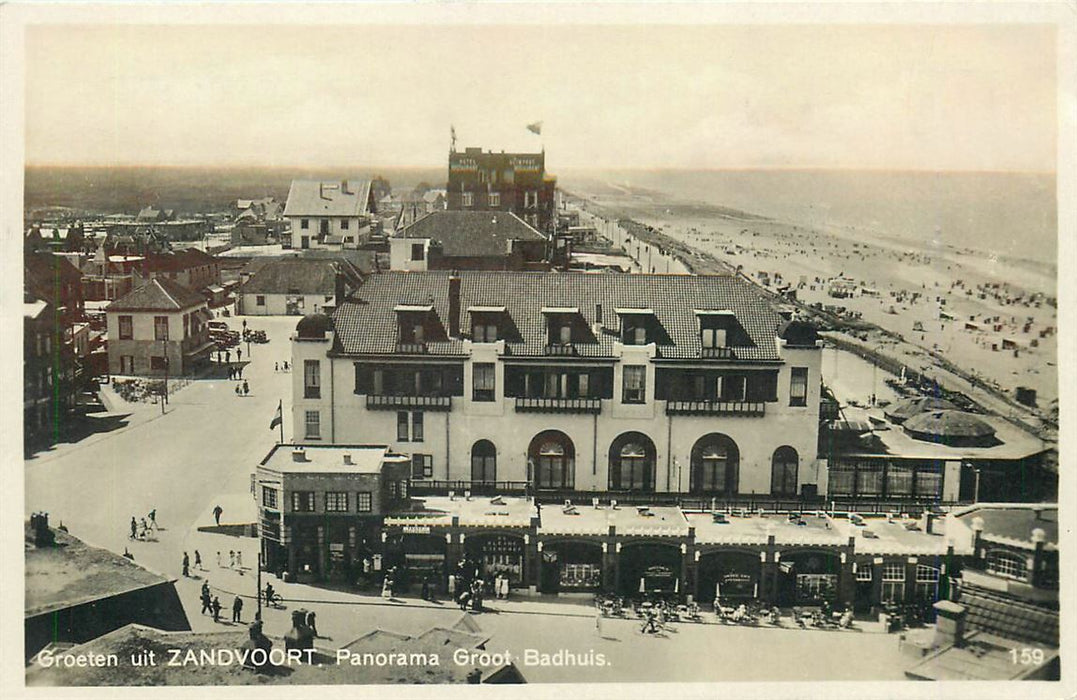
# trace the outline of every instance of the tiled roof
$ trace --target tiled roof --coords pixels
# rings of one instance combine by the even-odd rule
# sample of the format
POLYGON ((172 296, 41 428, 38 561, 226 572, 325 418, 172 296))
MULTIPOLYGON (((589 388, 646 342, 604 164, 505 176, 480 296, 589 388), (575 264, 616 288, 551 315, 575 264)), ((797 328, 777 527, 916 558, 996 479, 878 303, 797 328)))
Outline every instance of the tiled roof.
POLYGON ((284 212, 284 216, 321 216, 356 217, 370 213, 369 204, 371 184, 369 180, 347 181, 347 193, 341 191, 342 181, 293 180, 291 186, 284 212))
POLYGON ((109 305, 105 310, 111 312, 120 311, 164 310, 169 311, 185 309, 205 303, 205 299, 201 295, 174 281, 164 278, 154 278, 109 305))
POLYGON ((1009 639, 1038 644, 1054 648, 1059 647, 1059 615, 1057 611, 1035 605, 1016 601, 973 586, 963 585, 957 601, 968 609, 966 623, 970 629, 980 630, 1009 639))
POLYGON ((144 262, 140 263, 143 268, 148 271, 182 271, 214 264, 218 261, 212 256, 195 248, 189 248, 159 253, 147 253, 144 262))
POLYGON ((546 240, 542 234, 510 212, 492 211, 446 211, 431 212, 404 228, 400 235, 406 238, 426 238, 441 241, 443 253, 447 256, 500 256, 508 253, 508 242, 512 240, 546 240))
POLYGON ((338 274, 344 275, 352 288, 362 283, 362 276, 347 260, 317 259, 306 259, 300 258, 276 260, 261 266, 249 281, 240 287, 240 294, 314 294, 331 295, 335 293, 336 278, 338 274))
MULTIPOLYGON (((737 360, 780 361, 774 336, 782 318, 746 283, 731 276, 633 275, 569 273, 461 271, 461 325, 466 333, 469 329, 468 307, 504 305, 520 337, 507 341, 508 352, 516 356, 544 356, 547 337, 547 322, 542 307, 579 307, 590 341, 575 344, 579 357, 612 357, 614 342, 618 340, 615 308, 652 308, 667 337, 657 349, 660 357, 689 359, 701 356, 701 346, 695 309, 731 309, 751 343, 732 348, 737 360), (605 329, 593 335, 597 305, 601 305, 605 329)), ((449 313, 448 294, 450 271, 411 272, 392 271, 369 276, 362 287, 334 313, 338 350, 348 354, 393 354, 397 335, 396 305, 433 305, 435 316, 444 329, 449 313)), ((462 339, 451 338, 426 344, 428 354, 462 355, 462 339)))

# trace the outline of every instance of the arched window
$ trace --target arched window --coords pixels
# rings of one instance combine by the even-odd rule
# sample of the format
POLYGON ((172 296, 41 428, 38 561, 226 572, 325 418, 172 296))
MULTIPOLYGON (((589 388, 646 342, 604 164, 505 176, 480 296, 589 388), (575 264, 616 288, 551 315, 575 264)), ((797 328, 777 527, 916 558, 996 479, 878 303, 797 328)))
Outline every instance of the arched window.
POLYGON ((692 451, 690 489, 693 493, 704 494, 736 495, 738 489, 739 465, 739 450, 735 442, 724 434, 713 433, 698 439, 692 451))
POLYGON ((471 481, 476 482, 496 482, 496 449, 493 443, 488 440, 480 440, 473 444, 471 452, 471 481))
POLYGON ((534 476, 537 488, 574 488, 574 447, 570 438, 559 431, 547 431, 538 435, 532 440, 529 450, 529 459, 534 465, 534 476))
POLYGON ((987 553, 986 564, 986 570, 994 575, 1021 580, 1028 580, 1028 570, 1026 558, 1021 555, 1002 550, 994 550, 987 553))
POLYGON ((652 441, 645 435, 636 431, 620 435, 611 445, 609 456, 609 490, 627 490, 651 492, 655 490, 655 448, 652 441))
POLYGON ((781 446, 775 450, 772 459, 772 468, 771 491, 773 495, 793 496, 797 495, 798 454, 794 448, 787 446, 781 446))

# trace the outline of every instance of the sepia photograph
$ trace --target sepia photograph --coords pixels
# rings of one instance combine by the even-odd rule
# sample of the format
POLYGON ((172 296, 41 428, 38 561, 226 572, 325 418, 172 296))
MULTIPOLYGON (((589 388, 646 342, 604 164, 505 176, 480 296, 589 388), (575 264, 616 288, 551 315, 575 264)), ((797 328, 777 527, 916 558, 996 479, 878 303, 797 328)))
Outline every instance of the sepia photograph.
POLYGON ((1073 578, 1060 563, 1073 545, 1073 454, 1059 407, 1072 404, 1072 285, 1058 263, 1074 254, 1075 23, 1072 3, 834 4, 471 3, 235 4, 177 7, 137 4, 0 7, 4 44, 4 328, 23 332, 4 354, 4 417, 22 426, 3 441, 22 501, 6 511, 3 580, 5 687, 17 695, 109 697, 123 686, 231 697, 289 697, 318 689, 380 698, 474 684, 535 685, 552 693, 771 696, 1072 697, 1073 578))

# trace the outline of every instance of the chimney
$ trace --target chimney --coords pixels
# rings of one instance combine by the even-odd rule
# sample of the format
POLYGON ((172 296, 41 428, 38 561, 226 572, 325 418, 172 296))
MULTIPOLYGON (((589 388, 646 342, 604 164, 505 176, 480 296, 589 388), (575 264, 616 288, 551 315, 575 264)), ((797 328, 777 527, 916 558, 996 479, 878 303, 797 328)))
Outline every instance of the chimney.
POLYGON ((345 453, 343 456, 343 463, 346 465, 353 465, 352 455, 349 453, 345 453))
POLYGON ((33 533, 35 547, 45 547, 52 546, 55 541, 55 535, 49 527, 48 520, 48 513, 42 512, 31 514, 30 522, 33 533))
POLYGON ((924 531, 928 534, 934 534, 934 523, 937 515, 929 510, 924 513, 924 531))
POLYGON ((344 274, 338 267, 335 266, 335 277, 334 281, 335 285, 335 304, 338 309, 345 300, 347 291, 346 288, 346 282, 344 274))
POLYGON ((967 610, 963 605, 947 600, 940 600, 933 605, 936 612, 936 630, 933 644, 936 648, 952 646, 959 648, 965 645, 964 638, 967 610))
POLYGON ((346 179, 341 181, 341 193, 344 194, 351 194, 348 190, 348 182, 346 179))
POLYGON ((305 448, 301 447, 297 447, 292 450, 292 456, 293 462, 300 463, 306 462, 305 448))
POLYGON ((448 314, 449 336, 453 338, 459 337, 460 333, 460 325, 461 303, 460 294, 461 280, 455 271, 449 276, 449 309, 448 314))

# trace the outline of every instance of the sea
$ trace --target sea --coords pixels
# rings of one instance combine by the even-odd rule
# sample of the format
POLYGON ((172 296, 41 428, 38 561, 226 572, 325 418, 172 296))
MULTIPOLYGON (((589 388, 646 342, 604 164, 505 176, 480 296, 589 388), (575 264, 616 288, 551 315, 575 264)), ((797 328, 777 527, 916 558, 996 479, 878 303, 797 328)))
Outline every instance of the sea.
POLYGON ((1040 267, 1056 267, 1058 250, 1056 179, 1054 173, 994 172, 948 172, 853 170, 628 170, 620 171, 564 173, 558 183, 570 191, 575 185, 584 190, 601 186, 613 193, 618 188, 650 190, 668 196, 742 211, 822 229, 843 228, 905 241, 918 246, 944 246, 959 250, 971 249, 1002 258, 1030 261, 1040 267))
MULTIPOLYGON (((560 186, 570 191, 600 191, 647 190, 670 200, 693 201, 821 228, 854 228, 864 234, 895 238, 920 246, 929 245, 979 251, 991 256, 1027 262, 1057 275, 1057 215, 1056 178, 1053 173, 885 171, 879 170, 659 170, 568 170, 557 173, 560 186)), ((136 212, 147 204, 189 213, 226 210, 234 199, 273 196, 284 202, 292 178, 358 179, 379 176, 387 178, 397 193, 424 183, 444 187, 445 167, 303 169, 279 167, 212 168, 206 167, 74 167, 30 166, 26 170, 24 203, 28 213, 56 206, 97 213, 136 212)))

